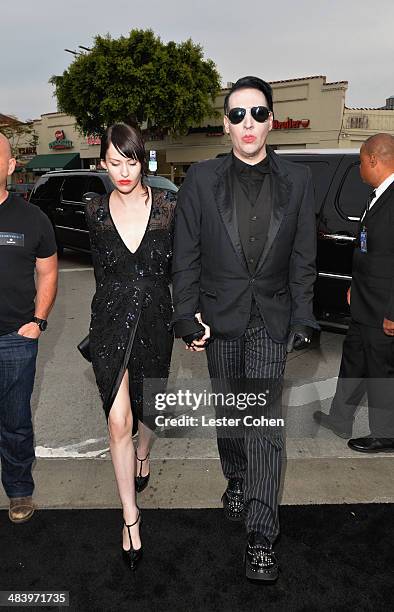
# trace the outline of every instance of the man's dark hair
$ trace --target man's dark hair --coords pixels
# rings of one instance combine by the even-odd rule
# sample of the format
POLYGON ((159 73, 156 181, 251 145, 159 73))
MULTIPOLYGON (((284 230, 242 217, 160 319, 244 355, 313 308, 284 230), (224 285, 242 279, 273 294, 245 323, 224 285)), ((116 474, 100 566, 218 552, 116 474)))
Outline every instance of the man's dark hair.
POLYGON ((239 79, 233 85, 229 92, 226 96, 224 100, 224 113, 227 114, 229 110, 229 99, 232 93, 233 93, 237 90, 247 88, 257 89, 263 93, 267 101, 267 104, 270 111, 273 111, 272 89, 269 83, 263 80, 258 77, 252 76, 247 76, 239 79))

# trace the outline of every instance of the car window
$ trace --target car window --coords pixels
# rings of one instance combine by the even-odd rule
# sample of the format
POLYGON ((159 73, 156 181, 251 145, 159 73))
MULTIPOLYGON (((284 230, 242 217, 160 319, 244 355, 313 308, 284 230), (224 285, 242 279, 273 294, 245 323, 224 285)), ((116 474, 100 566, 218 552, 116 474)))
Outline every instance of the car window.
POLYGON ((361 217, 365 209, 367 200, 372 188, 362 182, 359 171, 359 163, 355 163, 348 168, 341 185, 336 200, 337 207, 340 213, 348 218, 361 217))
POLYGON ((330 169, 330 164, 325 161, 309 161, 304 163, 309 166, 311 171, 313 184, 314 186, 317 210, 318 209, 319 211, 329 188, 332 177, 332 173, 330 169))
POLYGON ((87 191, 86 187, 87 183, 87 176, 71 176, 65 178, 63 186, 62 194, 63 200, 73 202, 82 202, 82 195, 87 191))
POLYGON ((63 176, 57 177, 52 176, 50 177, 43 177, 39 179, 33 190, 31 195, 31 199, 38 200, 56 198, 59 194, 62 186, 63 180, 63 176))
POLYGON ((305 157, 307 156, 285 155, 281 156, 290 161, 300 163, 309 166, 311 171, 316 203, 316 213, 320 213, 319 212, 326 196, 331 183, 334 172, 334 170, 338 164, 338 160, 327 161, 329 160, 312 160, 305 157))
POLYGON ((94 176, 93 176, 89 178, 86 189, 86 192, 91 192, 99 194, 97 195, 101 195, 106 194, 107 190, 103 181, 100 177, 94 176))
POLYGON ((171 191, 176 192, 178 191, 178 187, 171 181, 168 178, 159 176, 151 175, 147 175, 144 180, 145 184, 150 185, 148 186, 164 189, 171 191))

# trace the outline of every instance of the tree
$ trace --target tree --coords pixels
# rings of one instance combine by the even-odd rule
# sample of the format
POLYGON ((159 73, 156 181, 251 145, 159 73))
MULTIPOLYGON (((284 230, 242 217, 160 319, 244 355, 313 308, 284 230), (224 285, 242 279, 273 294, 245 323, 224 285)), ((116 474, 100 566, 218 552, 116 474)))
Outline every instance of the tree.
POLYGON ((187 132, 188 128, 202 122, 205 117, 217 116, 213 103, 220 88, 220 76, 212 60, 204 60, 202 47, 189 40, 178 44, 172 41, 165 44, 150 30, 133 29, 127 37, 113 39, 108 35, 95 37, 95 43, 91 51, 78 56, 61 76, 54 76, 49 80, 54 86, 59 109, 76 118, 77 125, 83 134, 102 134, 107 126, 120 121, 137 124, 141 127, 143 123, 151 129, 167 130, 173 134, 187 132))
POLYGON ((13 157, 18 158, 19 147, 29 148, 33 148, 37 147, 38 137, 34 130, 33 121, 28 120, 27 122, 23 122, 12 116, 0 115, 0 132, 4 134, 7 138, 9 140, 13 157))

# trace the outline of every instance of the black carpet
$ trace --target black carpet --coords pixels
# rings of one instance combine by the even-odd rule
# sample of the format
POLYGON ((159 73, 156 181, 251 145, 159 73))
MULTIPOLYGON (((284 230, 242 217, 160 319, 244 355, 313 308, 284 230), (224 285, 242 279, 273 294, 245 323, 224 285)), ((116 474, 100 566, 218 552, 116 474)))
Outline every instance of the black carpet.
POLYGON ((145 556, 134 575, 122 565, 120 554, 121 512, 113 510, 74 510, 38 511, 30 522, 23 525, 10 524, 6 511, 0 511, 0 590, 70 590, 70 610, 81 611, 194 612, 314 611, 388 611, 394 609, 394 504, 370 504, 363 505, 282 506, 281 511, 282 534, 275 548, 281 565, 281 574, 277 584, 269 586, 251 583, 245 579, 242 564, 245 536, 242 525, 225 521, 221 510, 143 510, 142 534, 145 556))

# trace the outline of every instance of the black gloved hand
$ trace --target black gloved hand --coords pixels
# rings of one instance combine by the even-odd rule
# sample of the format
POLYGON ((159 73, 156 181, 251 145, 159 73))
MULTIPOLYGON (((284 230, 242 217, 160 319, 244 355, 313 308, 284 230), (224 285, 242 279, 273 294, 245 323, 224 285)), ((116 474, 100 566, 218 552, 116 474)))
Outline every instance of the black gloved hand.
POLYGON ((203 337, 205 333, 205 329, 201 325, 202 329, 195 332, 182 336, 183 341, 189 346, 191 346, 194 340, 199 340, 203 337))
POLYGON ((288 353, 292 352, 293 349, 300 350, 309 346, 311 342, 313 334, 313 328, 305 325, 298 324, 291 327, 290 333, 288 338, 287 349, 288 353))

